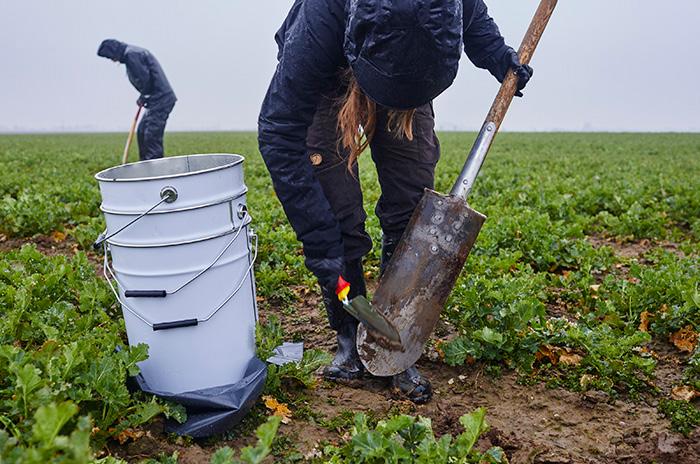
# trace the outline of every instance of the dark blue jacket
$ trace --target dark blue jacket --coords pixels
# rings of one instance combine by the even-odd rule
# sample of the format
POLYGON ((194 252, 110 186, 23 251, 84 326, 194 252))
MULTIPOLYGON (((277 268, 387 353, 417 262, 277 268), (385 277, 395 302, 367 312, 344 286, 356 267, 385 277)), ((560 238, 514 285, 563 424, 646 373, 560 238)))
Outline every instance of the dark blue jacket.
MULTIPOLYGON (((322 94, 336 94, 339 86, 339 72, 348 68, 348 63, 344 53, 344 36, 347 22, 348 0, 296 0, 275 39, 279 46, 278 65, 264 100, 259 118, 259 147, 271 175, 275 190, 289 220, 304 248, 305 256, 315 258, 343 256, 343 247, 340 229, 329 204, 314 173, 306 152, 306 135, 322 94)), ((509 67, 505 56, 509 50, 495 23, 489 16, 483 0, 463 0, 463 40, 465 53, 477 67, 487 69, 499 80, 503 79, 509 67)))
POLYGON ((106 58, 113 59, 125 64, 128 78, 131 83, 140 93, 139 101, 149 108, 153 109, 159 106, 168 105, 176 101, 176 96, 166 77, 164 72, 158 61, 148 50, 112 39, 108 39, 102 42, 98 50, 98 55, 106 58))

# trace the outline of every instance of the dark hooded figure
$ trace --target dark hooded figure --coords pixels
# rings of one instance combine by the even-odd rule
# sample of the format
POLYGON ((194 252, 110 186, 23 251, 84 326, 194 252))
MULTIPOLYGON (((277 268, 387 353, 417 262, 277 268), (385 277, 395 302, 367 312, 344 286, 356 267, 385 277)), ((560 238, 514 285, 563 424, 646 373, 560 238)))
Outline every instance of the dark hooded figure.
MULTIPOLYGON (((334 294, 340 275, 351 284, 349 298, 366 293, 361 259, 371 250, 372 241, 365 229, 365 214, 356 158, 369 145, 382 192, 375 209, 383 232, 380 272, 383 272, 425 188, 433 188, 435 167, 441 153, 435 132, 432 100, 453 83, 463 48, 474 66, 485 69, 501 82, 509 71, 517 74, 521 91, 533 73, 529 66, 521 65, 516 52, 506 44, 482 0, 296 0, 275 38, 279 46, 278 63, 259 115, 259 146, 285 213, 303 245, 306 265, 319 280, 331 327, 337 332, 338 347, 332 364, 323 371, 326 379, 338 381, 358 379, 365 373, 354 342, 359 322, 346 312, 334 294)), ((417 404, 429 401, 433 393, 430 382, 413 367, 391 379, 392 385, 417 404)))
POLYGON ((148 50, 121 42, 113 39, 107 39, 100 44, 97 55, 126 65, 127 76, 132 85, 141 93, 136 103, 140 106, 144 106, 147 110, 138 127, 137 136, 141 160, 163 158, 163 139, 166 123, 177 99, 158 61, 148 50))

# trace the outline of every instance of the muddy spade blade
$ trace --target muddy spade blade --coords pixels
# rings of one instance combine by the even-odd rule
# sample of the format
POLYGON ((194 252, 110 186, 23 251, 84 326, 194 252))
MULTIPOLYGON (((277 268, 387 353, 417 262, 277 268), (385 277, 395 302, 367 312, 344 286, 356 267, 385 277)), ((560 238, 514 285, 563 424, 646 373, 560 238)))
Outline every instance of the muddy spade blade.
POLYGON ((351 300, 348 304, 343 304, 345 310, 359 320, 370 333, 370 337, 382 345, 395 349, 401 350, 401 339, 399 334, 395 327, 380 313, 375 310, 367 299, 364 296, 360 295, 351 300))
POLYGON ((411 367, 421 356, 425 344, 433 331, 441 312, 485 220, 485 216, 469 207, 463 198, 443 195, 427 189, 414 213, 403 237, 382 277, 372 302, 373 309, 393 324, 401 338, 403 350, 380 344, 362 325, 357 334, 357 348, 363 363, 370 373, 379 376, 395 375, 411 367))

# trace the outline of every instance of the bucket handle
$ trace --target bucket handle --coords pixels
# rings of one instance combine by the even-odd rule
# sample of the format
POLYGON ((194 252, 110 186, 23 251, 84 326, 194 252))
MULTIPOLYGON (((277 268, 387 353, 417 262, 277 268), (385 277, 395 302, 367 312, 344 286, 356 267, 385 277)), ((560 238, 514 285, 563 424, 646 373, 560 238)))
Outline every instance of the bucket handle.
MULTIPOLYGON (((254 253, 247 269, 243 274, 239 282, 232 292, 214 309, 206 316, 201 319, 188 319, 177 321, 154 323, 149 320, 139 312, 130 307, 119 295, 119 294, 112 282, 112 278, 117 283, 117 287, 123 287, 109 264, 108 257, 108 246, 106 241, 103 242, 104 251, 103 272, 109 286, 118 301, 122 306, 136 317, 155 331, 182 327, 195 326, 200 323, 208 321, 234 297, 242 287, 247 276, 250 275, 257 257, 258 249, 258 236, 251 230, 249 234, 249 251, 250 249, 250 242, 253 242, 253 249, 254 253)), ((220 258, 235 240, 244 227, 242 224, 235 236, 224 249, 210 265, 176 290, 178 291, 198 277, 205 271, 211 268, 216 261, 220 258)), ((124 290, 125 296, 127 296, 127 292, 166 292, 163 290, 150 291, 148 290, 124 290)), ((157 297, 162 295, 159 293, 157 297)), ((139 295, 144 297, 147 295, 139 295)))
MULTIPOLYGON (((158 289, 154 290, 134 290, 124 289, 124 295, 128 298, 163 298, 169 295, 175 294, 191 283, 214 266, 237 239, 244 227, 246 219, 251 217, 245 204, 240 204, 238 208, 238 216, 241 220, 241 225, 238 227, 234 236, 210 264, 203 269, 194 276, 173 290, 158 289)), ((107 243, 105 239, 102 243, 107 243)), ((122 286, 119 281, 116 282, 122 286)))
POLYGON ((108 235, 106 229, 101 233, 93 244, 93 249, 98 250, 101 245, 111 238, 115 236, 135 223, 147 215, 163 203, 171 203, 178 199, 178 195, 177 190, 173 187, 168 186, 163 188, 160 193, 161 199, 154 205, 114 232, 108 235))

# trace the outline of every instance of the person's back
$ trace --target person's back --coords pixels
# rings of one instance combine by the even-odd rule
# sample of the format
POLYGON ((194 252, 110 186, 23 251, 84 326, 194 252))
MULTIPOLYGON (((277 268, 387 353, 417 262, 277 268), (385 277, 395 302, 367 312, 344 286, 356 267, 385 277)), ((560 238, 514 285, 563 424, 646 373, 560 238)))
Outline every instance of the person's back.
POLYGON ((98 50, 98 56, 104 57, 125 64, 128 78, 131 83, 140 93, 137 104, 148 109, 138 128, 138 141, 141 160, 159 158, 163 157, 163 137, 166 123, 177 99, 173 90, 158 60, 147 49, 132 45, 113 39, 106 39, 101 44, 98 50))
POLYGON ((141 94, 145 106, 150 107, 165 103, 170 103, 176 101, 176 96, 160 64, 153 54, 146 49, 136 46, 127 44, 123 56, 123 61, 126 66, 128 79, 141 94), (147 72, 148 79, 143 80, 144 72, 147 72))

